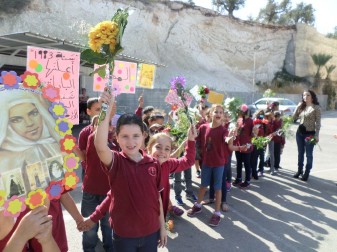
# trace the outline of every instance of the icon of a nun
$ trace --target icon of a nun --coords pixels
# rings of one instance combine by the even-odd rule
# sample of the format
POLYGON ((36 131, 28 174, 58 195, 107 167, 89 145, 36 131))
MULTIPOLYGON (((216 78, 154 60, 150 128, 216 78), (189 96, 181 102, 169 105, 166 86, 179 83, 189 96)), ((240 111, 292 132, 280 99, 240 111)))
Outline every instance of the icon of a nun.
POLYGON ((0 91, 0 173, 16 168, 25 168, 27 164, 35 163, 39 161, 43 161, 48 158, 62 155, 60 149, 59 141, 60 137, 54 129, 55 125, 55 121, 47 109, 47 105, 40 94, 36 94, 28 90, 14 89, 16 90, 8 90, 0 91))

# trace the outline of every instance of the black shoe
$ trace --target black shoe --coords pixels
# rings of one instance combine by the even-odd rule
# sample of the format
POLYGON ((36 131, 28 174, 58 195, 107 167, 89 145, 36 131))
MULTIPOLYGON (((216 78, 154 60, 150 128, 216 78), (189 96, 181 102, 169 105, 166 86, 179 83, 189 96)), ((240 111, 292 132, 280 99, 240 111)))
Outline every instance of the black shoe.
POLYGON ((309 177, 309 172, 306 171, 303 175, 301 179, 303 181, 307 181, 309 177))
POLYGON ((297 172, 292 176, 295 178, 299 178, 300 175, 304 175, 303 174, 302 170, 300 173, 299 171, 297 172))

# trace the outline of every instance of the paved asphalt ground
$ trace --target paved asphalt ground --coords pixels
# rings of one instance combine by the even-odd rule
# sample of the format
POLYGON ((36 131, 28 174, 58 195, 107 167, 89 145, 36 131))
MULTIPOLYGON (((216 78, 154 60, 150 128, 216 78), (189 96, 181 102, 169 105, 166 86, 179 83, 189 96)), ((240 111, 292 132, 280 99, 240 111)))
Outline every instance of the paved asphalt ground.
MULTIPOLYGON (((256 252, 271 251, 301 251, 305 252, 318 251, 336 251, 337 242, 337 139, 332 138, 337 132, 337 111, 323 113, 320 141, 321 151, 316 146, 314 152, 314 164, 308 183, 291 177, 297 169, 297 154, 295 138, 288 139, 281 160, 281 167, 277 176, 272 176, 267 173, 264 177, 253 183, 248 190, 232 189, 227 197, 230 208, 229 212, 225 213, 219 226, 214 228, 207 225, 212 212, 212 205, 204 207, 202 212, 196 218, 189 218, 185 212, 183 216, 175 219, 175 230, 179 236, 173 239, 169 238, 167 247, 158 251, 182 252, 221 251, 252 251, 256 252)), ((69 248, 70 252, 82 251, 81 243, 82 239, 81 234, 76 229, 76 225, 67 212, 64 211, 69 248)), ((79 208, 81 200, 81 191, 80 187, 71 192, 79 208)), ((193 176, 193 181, 196 193, 201 180, 193 176)), ((186 205, 183 209, 188 210, 193 204, 185 199, 186 205)), ((99 252, 104 251, 100 243, 95 251, 99 252)), ((235 176, 235 159, 232 165, 233 176, 235 176)), ((297 125, 292 127, 295 131, 297 125)))

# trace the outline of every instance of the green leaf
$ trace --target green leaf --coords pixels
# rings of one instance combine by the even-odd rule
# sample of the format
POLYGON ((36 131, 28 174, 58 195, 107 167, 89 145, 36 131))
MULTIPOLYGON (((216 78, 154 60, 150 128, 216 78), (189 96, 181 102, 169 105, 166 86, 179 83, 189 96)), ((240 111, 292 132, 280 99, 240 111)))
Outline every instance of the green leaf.
POLYGON ((97 73, 100 77, 104 79, 106 75, 106 65, 102 65, 104 66, 101 66, 93 71, 94 72, 92 72, 88 75, 92 76, 97 73))
POLYGON ((101 65, 106 64, 107 60, 107 59, 104 54, 95 52, 94 51, 90 49, 87 49, 81 52, 81 59, 88 62, 89 63, 93 64, 97 64, 101 65))

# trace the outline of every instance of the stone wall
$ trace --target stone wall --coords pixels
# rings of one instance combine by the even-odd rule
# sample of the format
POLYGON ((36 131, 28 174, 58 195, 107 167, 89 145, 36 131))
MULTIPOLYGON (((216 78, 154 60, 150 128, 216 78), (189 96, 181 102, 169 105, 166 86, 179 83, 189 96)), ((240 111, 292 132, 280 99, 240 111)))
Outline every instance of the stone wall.
MULTIPOLYGON (((255 82, 268 82, 273 79, 275 72, 280 71, 285 64, 287 70, 292 73, 301 76, 311 75, 315 69, 310 57, 311 53, 325 52, 333 54, 334 58, 331 62, 337 65, 337 44, 335 40, 325 38, 313 28, 304 25, 288 27, 265 25, 234 19, 219 15, 214 11, 199 7, 193 7, 183 3, 164 1, 126 1, 90 0, 55 1, 49 0, 31 0, 31 4, 18 14, 0 14, 0 35, 25 31, 30 31, 85 44, 89 27, 103 20, 110 19, 117 8, 130 6, 133 13, 129 18, 123 41, 125 49, 123 53, 154 62, 160 62, 168 67, 157 67, 155 83, 155 88, 165 88, 173 76, 181 75, 185 76, 189 87, 199 84, 205 84, 222 92, 249 92, 253 91, 254 61, 255 57, 255 82)), ((337 70, 331 75, 332 79, 337 79, 337 70)))

